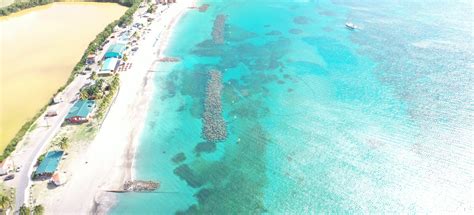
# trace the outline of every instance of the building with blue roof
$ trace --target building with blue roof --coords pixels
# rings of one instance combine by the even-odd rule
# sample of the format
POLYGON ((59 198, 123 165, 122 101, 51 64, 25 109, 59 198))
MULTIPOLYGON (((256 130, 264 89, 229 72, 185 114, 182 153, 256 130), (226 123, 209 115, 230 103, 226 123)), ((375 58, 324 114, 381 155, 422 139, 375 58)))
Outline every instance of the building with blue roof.
POLYGON ((119 60, 116 58, 107 58, 103 63, 101 68, 99 72, 96 74, 101 75, 109 75, 116 71, 116 68, 117 70, 119 64, 119 60))
POLYGON ((49 151, 41 162, 36 170, 34 175, 37 176, 51 176, 57 169, 59 165, 61 159, 64 153, 64 151, 49 151))
POLYGON ((116 44, 112 44, 108 49, 105 55, 104 54, 104 58, 122 58, 123 56, 123 52, 124 52, 126 48, 125 44, 119 43, 114 43, 116 44))
POLYGON ((78 100, 73 106, 66 117, 66 121, 70 122, 71 123, 81 123, 88 122, 90 119, 91 114, 95 106, 95 101, 91 100, 78 100))

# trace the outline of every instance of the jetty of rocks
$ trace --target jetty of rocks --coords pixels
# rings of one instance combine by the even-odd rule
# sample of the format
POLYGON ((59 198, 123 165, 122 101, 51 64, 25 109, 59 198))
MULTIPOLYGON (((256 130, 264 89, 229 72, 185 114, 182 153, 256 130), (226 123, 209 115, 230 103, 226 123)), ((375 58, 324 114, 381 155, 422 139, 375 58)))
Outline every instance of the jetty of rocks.
POLYGON ((209 78, 207 83, 206 94, 203 117, 203 134, 206 140, 210 142, 215 142, 224 140, 227 136, 226 123, 222 115, 222 105, 221 96, 223 87, 222 82, 222 72, 215 70, 209 71, 209 78))
POLYGON ((133 181, 126 181, 123 186, 123 191, 128 192, 150 192, 154 191, 159 188, 160 184, 157 182, 149 181, 135 180, 133 181))
POLYGON ((214 43, 219 44, 223 44, 224 42, 224 36, 226 17, 227 19, 226 15, 221 14, 217 16, 214 22, 212 34, 213 39, 214 43))
POLYGON ((179 58, 173 57, 162 57, 164 58, 160 58, 159 61, 160 62, 179 62, 180 60, 179 58))

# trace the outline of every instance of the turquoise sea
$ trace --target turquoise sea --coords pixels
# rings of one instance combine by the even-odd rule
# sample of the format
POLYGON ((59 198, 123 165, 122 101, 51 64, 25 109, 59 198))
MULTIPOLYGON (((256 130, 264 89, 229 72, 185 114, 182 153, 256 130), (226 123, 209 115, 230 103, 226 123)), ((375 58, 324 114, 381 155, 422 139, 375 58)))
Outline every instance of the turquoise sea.
POLYGON ((160 181, 161 186, 157 193, 130 193, 121 195, 111 214, 315 214, 412 213, 473 213, 474 159, 474 73, 474 5, 472 1, 430 0, 361 0, 357 1, 331 0, 228 0, 224 1, 204 0, 197 5, 209 4, 208 11, 191 10, 180 20, 166 55, 183 59, 180 63, 159 65, 155 74, 155 92, 136 157, 136 179, 160 181), (203 138, 203 115, 210 70, 222 71, 222 115, 226 123, 227 138, 214 144, 203 138), (213 25, 220 14, 225 16, 225 25, 221 32, 217 24, 214 35, 223 33, 224 43, 216 43, 213 39, 213 25), (360 27, 352 32, 343 25, 349 21, 360 27))

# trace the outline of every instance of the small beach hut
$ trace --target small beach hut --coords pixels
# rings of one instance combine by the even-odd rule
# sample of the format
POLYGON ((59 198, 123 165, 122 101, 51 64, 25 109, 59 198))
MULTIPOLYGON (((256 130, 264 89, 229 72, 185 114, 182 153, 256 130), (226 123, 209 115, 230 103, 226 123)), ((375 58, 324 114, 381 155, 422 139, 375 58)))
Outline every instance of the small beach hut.
POLYGON ((116 58, 107 58, 102 65, 102 66, 100 70, 97 74, 100 76, 105 76, 110 75, 116 71, 118 67, 119 63, 119 60, 116 58))
POLYGON ((49 151, 39 165, 35 172, 35 177, 48 177, 52 175, 57 169, 59 165, 60 160, 64 153, 64 151, 49 151))
POLYGON ((68 114, 65 119, 69 122, 72 123, 82 123, 87 122, 89 121, 91 117, 91 113, 95 106, 95 101, 91 100, 78 100, 70 110, 68 114))
POLYGON ((51 182, 53 183, 57 186, 60 186, 66 183, 67 179, 66 181, 66 176, 64 174, 57 172, 56 172, 52 175, 51 182))
POLYGON ((123 52, 124 52, 126 48, 125 44, 120 43, 116 43, 111 45, 110 46, 107 51, 104 57, 107 59, 108 58, 121 58, 123 56, 123 52))

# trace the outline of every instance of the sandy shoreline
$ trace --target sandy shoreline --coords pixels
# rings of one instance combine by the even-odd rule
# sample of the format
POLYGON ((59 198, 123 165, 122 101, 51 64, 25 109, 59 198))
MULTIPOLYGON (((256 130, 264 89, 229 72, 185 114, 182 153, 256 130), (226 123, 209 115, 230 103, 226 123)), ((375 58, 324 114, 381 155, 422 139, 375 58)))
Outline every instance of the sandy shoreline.
POLYGON ((181 2, 173 4, 161 14, 159 19, 154 21, 150 26, 151 30, 140 43, 140 48, 134 56, 130 57, 129 62, 133 63, 133 67, 129 70, 121 73, 120 78, 121 86, 116 99, 110 110, 108 115, 96 137, 84 152, 80 153, 70 166, 73 171, 66 184, 48 192, 47 196, 40 197, 39 202, 45 206, 46 214, 57 214, 74 213, 78 214, 95 213, 104 214, 114 205, 117 197, 113 194, 105 191, 120 188, 126 180, 134 179, 134 157, 145 122, 149 105, 155 88, 152 83, 153 77, 153 70, 156 66, 157 61, 162 55, 163 51, 167 46, 174 26, 189 8, 193 2, 181 2))
MULTIPOLYGON (((156 58, 150 66, 147 72, 147 74, 144 80, 142 93, 141 98, 142 98, 142 102, 145 106, 145 108, 141 115, 141 118, 136 119, 137 122, 139 122, 139 127, 134 134, 132 142, 129 146, 127 153, 129 156, 125 159, 130 159, 130 166, 127 166, 128 175, 126 175, 125 180, 131 180, 135 179, 135 157, 137 148, 144 128, 149 106, 156 88, 152 83, 154 75, 154 70, 159 62, 159 59, 165 57, 163 53, 164 53, 169 46, 169 41, 173 32, 174 27, 179 21, 184 14, 189 10, 190 4, 181 3, 184 4, 179 8, 182 8, 179 13, 174 16, 166 26, 167 26, 161 34, 155 45, 159 49, 154 53, 156 58)), ((191 3, 194 4, 197 0, 191 0, 191 3)))

